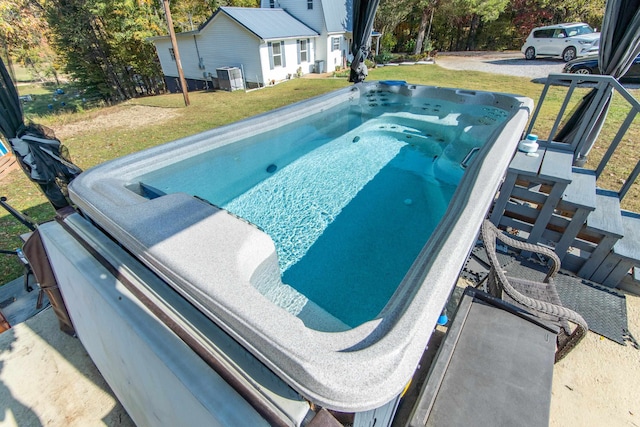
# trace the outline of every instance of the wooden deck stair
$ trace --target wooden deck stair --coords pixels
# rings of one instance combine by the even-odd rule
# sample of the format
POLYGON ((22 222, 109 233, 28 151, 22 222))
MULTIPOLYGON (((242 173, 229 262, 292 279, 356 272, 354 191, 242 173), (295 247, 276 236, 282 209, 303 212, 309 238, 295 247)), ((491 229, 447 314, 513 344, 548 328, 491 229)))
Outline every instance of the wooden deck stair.
POLYGON ((12 171, 20 168, 14 155, 10 153, 4 155, 0 157, 0 179, 2 179, 12 171))
MULTIPOLYGON (((612 76, 587 76, 562 73, 548 75, 543 90, 524 134, 549 133, 539 139, 540 148, 538 156, 517 152, 512 161, 490 217, 494 224, 512 230, 517 237, 532 243, 538 243, 552 247, 562 260, 562 267, 583 277, 613 287, 622 287, 640 295, 640 214, 620 210, 620 203, 640 177, 640 155, 619 152, 621 142, 634 139, 629 131, 640 115, 640 102, 612 76), (625 120, 610 122, 604 115, 611 137, 605 134, 594 120, 578 120, 572 124, 573 112, 568 111, 570 106, 584 96, 575 90, 587 83, 592 87, 592 94, 600 103, 608 99, 612 93, 630 108, 625 120), (631 170, 619 189, 609 191, 597 188, 597 181, 612 160, 621 155, 631 170), (573 164, 584 164, 594 142, 607 147, 594 170, 576 168, 573 164), (559 109, 544 102, 548 99, 556 100, 559 92, 564 91, 564 101, 559 109), (550 113, 557 115, 549 130, 548 121, 550 113), (538 128, 538 117, 546 118, 538 128), (563 193, 558 201, 556 197, 561 188, 563 193), (566 129, 570 128, 572 132, 561 132, 566 129)), ((597 109, 592 105, 587 115, 597 109)))
POLYGON ((578 272, 578 275, 590 279, 599 266, 604 260, 618 240, 624 236, 624 231, 622 223, 620 203, 616 192, 595 188, 594 189, 596 196, 596 208, 587 218, 586 224, 583 227, 585 234, 591 235, 597 237, 597 245, 591 255, 578 272))
POLYGON ((510 228, 528 242, 545 244, 553 248, 561 259, 563 268, 576 273, 581 277, 612 287, 617 287, 623 279, 636 281, 628 272, 640 269, 640 214, 620 210, 619 192, 597 188, 595 171, 571 166, 570 162, 558 161, 557 149, 549 150, 551 167, 543 167, 547 158, 542 147, 540 154, 545 158, 539 161, 525 157, 524 153, 516 153, 490 218, 495 224, 510 228), (562 189, 562 196, 556 200, 557 189, 562 189), (544 171, 544 175, 531 173, 536 170, 544 171), (571 177, 567 184, 567 176, 571 177))
MULTIPOLYGON (((616 241, 612 249, 596 271, 592 274, 593 279, 608 286, 616 286, 627 276, 629 271, 633 269, 633 276, 640 276, 640 214, 628 211, 621 211, 621 219, 623 230, 623 237, 616 241)), ((635 280, 640 280, 640 277, 635 277, 635 280)))
POLYGON ((556 252, 567 268, 573 271, 577 271, 582 265, 583 260, 568 253, 569 248, 573 246, 577 246, 576 238, 585 238, 586 240, 581 249, 587 251, 593 247, 588 243, 590 239, 582 234, 582 229, 590 213, 596 209, 596 196, 594 190, 596 186, 596 178, 593 172, 585 169, 572 167, 571 182, 567 186, 557 208, 557 216, 569 218, 569 222, 562 232, 555 247, 556 252))

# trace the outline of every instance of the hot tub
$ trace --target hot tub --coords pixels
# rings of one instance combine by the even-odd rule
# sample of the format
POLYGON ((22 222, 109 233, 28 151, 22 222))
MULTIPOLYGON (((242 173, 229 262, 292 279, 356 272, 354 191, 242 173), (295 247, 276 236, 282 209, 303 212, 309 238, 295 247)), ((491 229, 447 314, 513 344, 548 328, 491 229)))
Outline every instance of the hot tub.
POLYGON ((393 81, 360 84, 271 112, 108 162, 80 175, 70 186, 70 196, 80 211, 304 397, 317 405, 341 411, 360 412, 378 408, 397 398, 411 378, 487 212, 522 133, 532 107, 532 100, 513 95, 411 85, 393 81))

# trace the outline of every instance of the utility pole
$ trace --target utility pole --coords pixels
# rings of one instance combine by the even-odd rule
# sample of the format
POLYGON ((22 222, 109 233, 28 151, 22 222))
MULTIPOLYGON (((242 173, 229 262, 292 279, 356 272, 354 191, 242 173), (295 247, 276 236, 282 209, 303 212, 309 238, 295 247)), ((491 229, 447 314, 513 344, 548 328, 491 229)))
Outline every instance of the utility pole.
POLYGON ((170 11, 169 0, 163 0, 164 9, 168 27, 173 50, 177 67, 180 83, 181 86, 185 104, 186 107, 190 105, 186 83, 183 72, 176 38, 170 11))

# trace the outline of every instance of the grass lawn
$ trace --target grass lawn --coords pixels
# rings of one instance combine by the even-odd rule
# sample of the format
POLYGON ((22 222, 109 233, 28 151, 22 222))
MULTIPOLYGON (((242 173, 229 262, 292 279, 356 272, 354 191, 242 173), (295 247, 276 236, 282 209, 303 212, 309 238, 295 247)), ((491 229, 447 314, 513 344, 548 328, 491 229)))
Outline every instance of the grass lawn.
POLYGON ((13 63, 13 70, 15 74, 15 78, 17 82, 29 82, 33 80, 33 77, 31 72, 27 67, 23 67, 23 66, 17 63, 13 63))
MULTIPOLYGON (((132 100, 116 106, 73 113, 43 109, 25 110, 26 116, 37 123, 50 127, 69 149, 75 163, 86 169, 111 159, 242 119, 340 88, 350 84, 343 78, 305 79, 292 80, 272 87, 250 92, 195 92, 189 94, 191 106, 185 109, 181 93, 132 100)), ((536 103, 544 86, 526 78, 510 77, 470 71, 453 71, 431 65, 419 66, 387 67, 371 70, 368 80, 396 79, 418 84, 513 93, 531 97, 536 103)), ((0 195, 6 196, 11 204, 40 222, 52 219, 53 211, 46 200, 21 171, 15 171, 0 181, 0 195)), ((640 135, 640 129, 632 129, 623 152, 612 163, 616 167, 605 174, 613 186, 626 176, 623 171, 636 164, 637 157, 631 140, 640 135)), ((19 234, 28 231, 4 211, 0 211, 0 249, 12 249, 20 246, 19 234)), ((550 130, 555 111, 559 110, 564 90, 554 88, 549 95, 549 109, 544 111, 537 131, 543 138, 550 130)), ((3 255, 0 259, 0 285, 22 274, 21 266, 14 257, 3 255)), ((624 201, 628 209, 640 212, 640 192, 637 185, 624 201)), ((626 116, 624 108, 615 101, 610 114, 617 118, 626 116)), ((594 148, 591 156, 595 159, 600 158, 607 146, 594 148)), ((601 139, 609 141, 615 131, 604 129, 601 139)), ((47 101, 52 94, 46 91, 41 96, 47 101)), ((582 96, 588 89, 578 89, 578 96, 582 96)), ((36 95, 38 88, 28 89, 36 95)), ((27 94, 21 86, 20 93, 27 94)), ((635 91, 636 98, 640 91, 635 91)))

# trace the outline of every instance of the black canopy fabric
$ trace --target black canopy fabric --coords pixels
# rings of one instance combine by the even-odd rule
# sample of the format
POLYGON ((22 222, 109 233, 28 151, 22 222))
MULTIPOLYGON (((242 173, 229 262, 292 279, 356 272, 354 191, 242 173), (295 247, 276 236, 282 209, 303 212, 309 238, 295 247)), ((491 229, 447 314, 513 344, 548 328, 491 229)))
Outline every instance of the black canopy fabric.
POLYGON ((0 131, 7 139, 16 137, 16 130, 20 128, 23 124, 22 110, 20 104, 19 98, 16 89, 6 68, 0 57, 0 131))
POLYGON ((0 133, 8 141, 11 148, 23 170, 32 181, 38 185, 55 209, 59 209, 69 205, 66 188, 69 183, 82 172, 69 158, 67 150, 49 129, 33 124, 25 124, 17 91, 2 60, 0 58, 0 133))
POLYGON ((600 41, 599 58, 599 66, 603 73, 618 78, 626 73, 640 52, 640 0, 607 0, 600 41))
POLYGON ((364 62, 368 55, 370 50, 371 35, 376 11, 380 0, 353 0, 353 39, 351 49, 353 56, 350 73, 349 81, 356 83, 364 81, 368 74, 368 70, 364 62))
MULTIPOLYGON (((599 67, 603 74, 610 75, 617 79, 624 75, 640 52, 640 0, 607 0, 601 34, 599 52, 599 67)), ((580 138, 575 155, 576 164, 583 165, 589 153, 598 136, 606 117, 613 92, 612 87, 606 92, 599 94, 597 88, 586 95, 573 112, 565 125, 554 138, 554 140, 572 143, 576 138, 580 138), (581 135, 577 135, 578 129, 586 123, 585 132, 581 135)))

